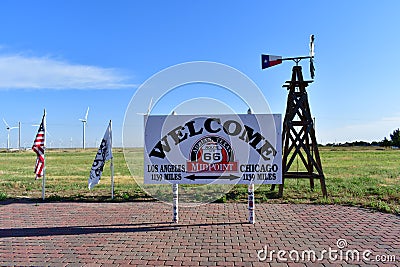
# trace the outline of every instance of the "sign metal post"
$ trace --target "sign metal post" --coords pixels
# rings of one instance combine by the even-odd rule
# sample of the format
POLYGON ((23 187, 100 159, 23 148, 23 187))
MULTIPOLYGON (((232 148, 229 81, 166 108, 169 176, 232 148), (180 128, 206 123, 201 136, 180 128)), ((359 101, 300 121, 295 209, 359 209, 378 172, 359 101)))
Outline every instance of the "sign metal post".
POLYGON ((173 221, 174 223, 178 223, 179 219, 179 199, 178 184, 172 184, 173 198, 173 221))
POLYGON ((254 224, 255 222, 255 212, 254 207, 255 203, 254 194, 254 184, 249 184, 248 187, 248 205, 249 215, 248 220, 250 224, 254 224))

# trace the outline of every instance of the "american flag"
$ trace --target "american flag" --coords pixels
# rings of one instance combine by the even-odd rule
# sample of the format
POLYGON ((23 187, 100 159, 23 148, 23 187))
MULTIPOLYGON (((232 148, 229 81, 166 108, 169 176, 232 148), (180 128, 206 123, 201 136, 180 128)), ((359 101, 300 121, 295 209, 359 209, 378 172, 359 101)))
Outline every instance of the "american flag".
POLYGON ((37 158, 35 168, 36 179, 37 179, 43 176, 44 172, 45 164, 45 114, 44 114, 35 139, 33 144, 32 149, 37 155, 37 158))

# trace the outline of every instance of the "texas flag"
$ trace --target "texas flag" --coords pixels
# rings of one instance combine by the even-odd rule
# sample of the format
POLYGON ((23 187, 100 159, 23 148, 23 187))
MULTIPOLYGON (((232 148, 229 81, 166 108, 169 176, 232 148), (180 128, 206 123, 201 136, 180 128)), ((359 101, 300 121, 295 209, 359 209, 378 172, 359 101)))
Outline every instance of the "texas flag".
POLYGON ((261 60, 262 65, 262 69, 263 69, 277 65, 282 63, 282 56, 266 55, 262 55, 261 60))

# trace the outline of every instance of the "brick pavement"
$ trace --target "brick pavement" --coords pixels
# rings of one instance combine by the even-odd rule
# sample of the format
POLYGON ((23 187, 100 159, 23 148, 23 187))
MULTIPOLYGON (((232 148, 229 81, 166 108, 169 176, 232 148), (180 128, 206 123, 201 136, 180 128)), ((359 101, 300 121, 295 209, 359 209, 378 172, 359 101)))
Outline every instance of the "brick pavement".
POLYGON ((123 266, 127 265, 142 266, 290 266, 389 266, 400 265, 400 216, 375 212, 360 208, 328 205, 256 204, 256 225, 247 224, 247 206, 243 204, 209 204, 193 208, 180 208, 180 222, 176 224, 170 222, 172 218, 171 206, 157 202, 105 203, 45 202, 36 204, 28 202, 0 202, 0 266, 24 266, 28 265, 41 266, 123 266), (381 262, 373 261, 379 257, 391 260, 395 257, 395 262, 381 262), (346 246, 341 249, 336 245, 339 238, 346 246), (317 259, 309 261, 313 256, 314 251, 317 259), (356 260, 359 252, 360 260, 356 260), (364 252, 366 258, 361 257, 364 252))

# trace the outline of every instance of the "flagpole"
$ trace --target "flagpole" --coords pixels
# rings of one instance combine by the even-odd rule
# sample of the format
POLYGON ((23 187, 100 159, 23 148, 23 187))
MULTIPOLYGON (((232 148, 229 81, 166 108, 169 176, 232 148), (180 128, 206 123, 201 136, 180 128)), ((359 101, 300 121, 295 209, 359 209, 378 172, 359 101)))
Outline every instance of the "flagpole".
MULTIPOLYGON (((111 199, 114 199, 114 170, 113 157, 111 157, 110 165, 111 175, 111 199)), ((110 119, 110 125, 109 123, 110 131, 110 141, 111 151, 112 149, 112 122, 110 119)))
POLYGON ((114 171, 113 158, 111 158, 110 168, 111 170, 111 199, 114 199, 114 171))
POLYGON ((45 154, 46 146, 46 110, 44 109, 43 125, 44 131, 44 165, 42 181, 42 200, 45 200, 45 193, 46 175, 46 158, 45 154))

